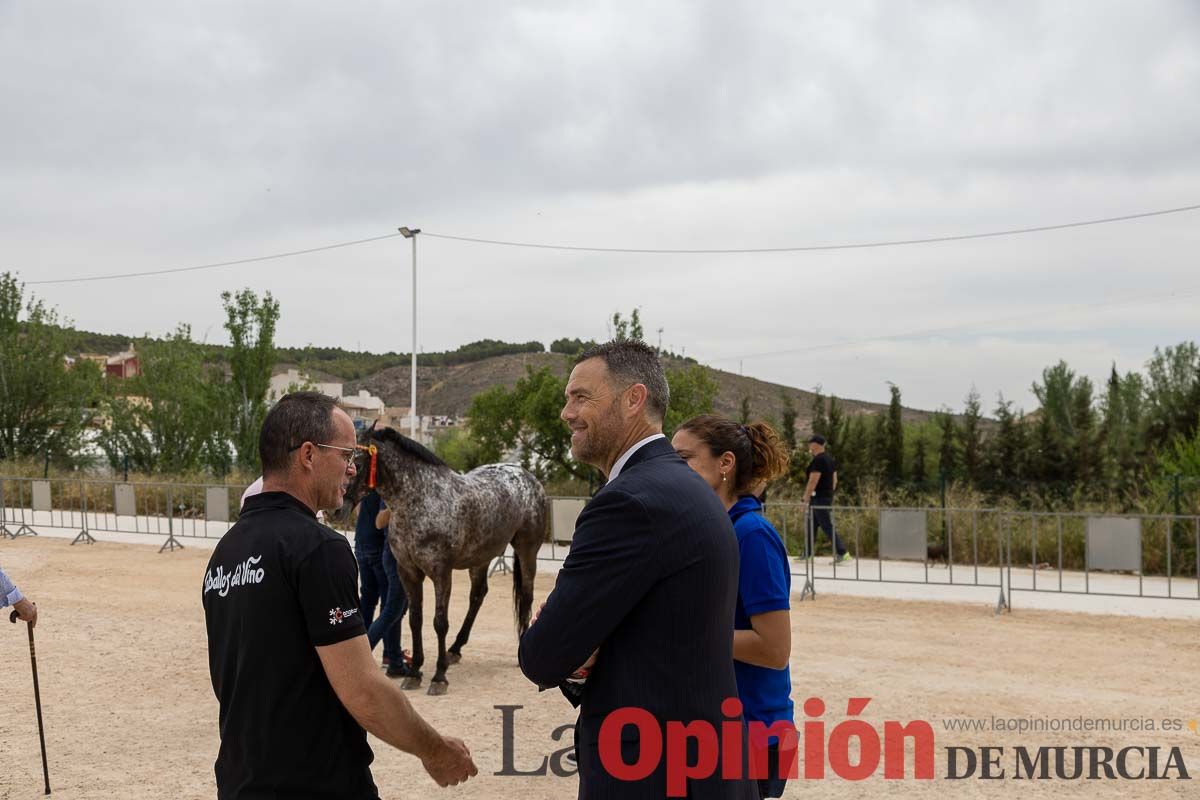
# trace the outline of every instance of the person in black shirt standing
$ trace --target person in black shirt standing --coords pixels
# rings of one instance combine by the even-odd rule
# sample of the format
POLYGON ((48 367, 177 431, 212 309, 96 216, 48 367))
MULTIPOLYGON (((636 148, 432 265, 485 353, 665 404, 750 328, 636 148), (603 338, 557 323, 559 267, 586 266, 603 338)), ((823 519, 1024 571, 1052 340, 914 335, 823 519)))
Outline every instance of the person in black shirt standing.
POLYGON ((837 563, 851 560, 851 556, 835 532, 832 515, 833 497, 837 484, 837 463, 830 454, 825 451, 826 439, 818 434, 814 434, 808 440, 808 448, 813 457, 807 471, 808 478, 803 497, 803 503, 807 504, 811 512, 813 534, 819 527, 830 539, 835 553, 833 561, 837 563))
POLYGON ((440 735, 413 710, 404 694, 375 667, 360 614, 353 552, 344 536, 316 521, 316 510, 340 508, 348 480, 355 474, 356 435, 350 418, 327 397, 313 391, 288 394, 267 414, 258 443, 264 471, 264 492, 248 499, 237 524, 220 540, 209 562, 202 589, 212 684, 219 703, 220 748, 215 767, 219 800, 257 800, 261 798, 379 798, 369 767, 374 756, 367 742, 367 730, 392 746, 418 757, 439 786, 454 785, 478 773, 464 742, 440 735))

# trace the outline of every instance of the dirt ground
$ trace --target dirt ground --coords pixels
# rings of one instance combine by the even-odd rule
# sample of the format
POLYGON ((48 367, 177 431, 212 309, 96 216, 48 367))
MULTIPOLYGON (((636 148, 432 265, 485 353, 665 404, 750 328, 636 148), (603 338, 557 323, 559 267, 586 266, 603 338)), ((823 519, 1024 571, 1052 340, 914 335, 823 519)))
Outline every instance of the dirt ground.
MULTIPOLYGON (((999 796, 1009 792, 1047 796, 1195 796, 1194 781, 1013 781, 1015 746, 1088 745, 1161 747, 1160 769, 1172 745, 1180 748, 1192 779, 1200 781, 1200 736, 1185 727, 1200 716, 1200 639, 1194 622, 1028 611, 995 618, 987 604, 922 603, 827 596, 795 607, 792 670, 798 721, 805 698, 822 697, 829 709, 823 718, 828 732, 844 719, 847 697, 873 698, 862 716, 880 731, 884 720, 929 720, 936 735, 935 780, 883 780, 882 770, 863 783, 835 778, 791 783, 786 797, 999 796), (950 718, 1077 718, 1183 720, 1184 730, 1072 733, 960 732, 943 727, 950 718), (946 747, 1005 746, 1004 780, 946 780, 946 747)), ((214 798, 212 764, 217 748, 217 708, 208 679, 200 587, 209 552, 192 548, 159 555, 154 547, 105 543, 72 547, 57 538, 0 542, 0 563, 40 605, 42 618, 35 630, 54 797, 67 798, 214 798)), ((384 798, 435 796, 532 800, 575 797, 575 778, 495 776, 502 768, 502 717, 494 705, 521 705, 515 716, 515 767, 528 770, 564 744, 550 738, 556 728, 573 720, 572 710, 556 692, 538 693, 517 670, 507 576, 497 575, 461 664, 451 670, 449 695, 409 694, 416 707, 439 729, 463 737, 473 750, 481 775, 464 787, 439 791, 417 762, 373 740, 377 758, 372 770, 384 798)), ((24 625, 9 626, 5 620, 0 634, 0 798, 42 797, 41 769, 24 625)), ((465 611, 465 579, 453 598, 452 627, 465 611)), ((550 590, 552 575, 538 579, 538 600, 550 590)))

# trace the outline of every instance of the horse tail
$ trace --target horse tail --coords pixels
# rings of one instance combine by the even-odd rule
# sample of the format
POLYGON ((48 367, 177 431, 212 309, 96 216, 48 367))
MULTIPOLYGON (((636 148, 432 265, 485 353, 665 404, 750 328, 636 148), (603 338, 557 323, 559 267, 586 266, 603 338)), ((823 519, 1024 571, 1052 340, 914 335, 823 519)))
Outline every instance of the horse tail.
POLYGON ((512 597, 514 622, 518 630, 519 637, 525 633, 529 625, 529 616, 528 603, 524 614, 522 614, 522 566, 518 549, 513 547, 513 566, 512 570, 513 582, 513 593, 512 597))
POLYGON ((519 635, 523 635, 529 627, 532 614, 534 583, 539 547, 546 539, 549 521, 544 493, 540 483, 527 472, 523 474, 531 486, 533 505, 521 529, 516 533, 512 542, 513 552, 513 609, 514 619, 519 635))

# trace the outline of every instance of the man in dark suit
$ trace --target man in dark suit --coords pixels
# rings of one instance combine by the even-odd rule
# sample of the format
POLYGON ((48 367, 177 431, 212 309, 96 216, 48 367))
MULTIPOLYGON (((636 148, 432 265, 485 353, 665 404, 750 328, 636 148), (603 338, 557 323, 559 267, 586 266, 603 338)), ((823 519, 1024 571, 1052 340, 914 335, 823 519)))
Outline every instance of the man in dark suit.
MULTIPOLYGON (((590 800, 668 797, 668 746, 657 756, 655 743, 646 742, 646 758, 658 761, 652 772, 639 780, 627 781, 610 774, 615 761, 611 746, 601 757, 600 732, 606 717, 619 708, 642 708, 658 722, 657 740, 662 743, 666 722, 707 722, 715 732, 731 718, 722 713, 722 702, 737 695, 732 656, 732 635, 738 576, 738 546, 727 512, 707 484, 679 458, 661 431, 668 400, 667 383, 656 352, 642 341, 619 341, 593 347, 578 358, 566 388, 566 404, 561 415, 571 429, 572 456, 601 470, 609 480, 580 513, 571 548, 543 609, 520 643, 519 656, 522 672, 541 688, 559 686, 580 710, 576 738, 580 781, 578 798, 590 800)), ((722 780, 723 752, 719 747, 711 774, 683 780, 685 797, 741 800, 758 797, 750 780, 722 780)), ((632 724, 620 728, 619 755, 625 765, 640 764, 645 730, 632 724)), ((698 764, 695 742, 686 751, 687 765, 698 764)))

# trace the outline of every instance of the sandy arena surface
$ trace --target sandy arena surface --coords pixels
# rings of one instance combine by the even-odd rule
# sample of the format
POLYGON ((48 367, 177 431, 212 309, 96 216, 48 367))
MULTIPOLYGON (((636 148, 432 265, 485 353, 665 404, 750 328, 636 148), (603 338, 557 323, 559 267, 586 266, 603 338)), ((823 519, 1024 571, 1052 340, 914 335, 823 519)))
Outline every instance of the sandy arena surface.
MULTIPOLYGON (((1189 720, 1200 719, 1200 641, 1195 622, 1020 610, 995 618, 987 602, 969 605, 826 596, 794 607, 793 683, 797 708, 810 695, 825 699, 827 732, 845 718, 847 697, 873 697, 863 717, 881 730, 883 720, 929 720, 936 731, 936 781, 887 781, 879 774, 862 783, 831 778, 791 783, 787 797, 940 796, 1194 797, 1200 774, 1200 735, 1185 728, 1189 720), (1181 750, 1193 781, 1013 781, 1013 751, 1017 745, 1139 745, 1181 750), (1047 718, 1180 719, 1184 730, 1071 733, 950 732, 943 727, 948 718, 1047 718), (947 746, 1004 745, 1006 780, 945 780, 947 746)), ((72 547, 62 539, 28 538, 0 542, 0 563, 41 606, 42 619, 35 630, 54 797, 65 798, 215 798, 212 764, 217 748, 217 706, 208 680, 200 585, 209 552, 193 548, 160 555, 153 546, 105 543, 72 547)), ((417 761, 372 740, 377 753, 373 771, 383 797, 573 798, 575 778, 494 776, 502 767, 502 722, 496 705, 517 703, 515 765, 527 770, 564 745, 551 739, 554 729, 573 720, 572 710, 556 692, 540 694, 519 674, 509 600, 510 578, 496 575, 462 663, 451 670, 448 696, 409 695, 417 708, 439 729, 464 738, 472 749, 481 775, 465 786, 441 791, 424 773, 417 761)), ((43 796, 25 626, 10 626, 5 619, 0 637, 0 798, 34 798, 43 796)), ((454 631, 466 608, 465 573, 456 585, 451 621, 454 631)), ((550 591, 553 575, 538 579, 538 602, 550 591)), ((425 647, 437 645, 429 626, 425 647)))

